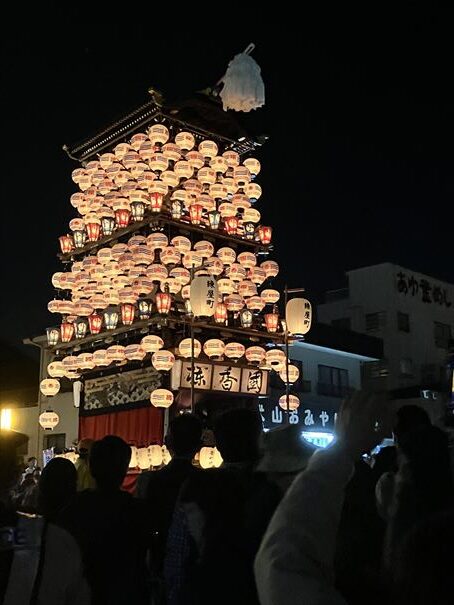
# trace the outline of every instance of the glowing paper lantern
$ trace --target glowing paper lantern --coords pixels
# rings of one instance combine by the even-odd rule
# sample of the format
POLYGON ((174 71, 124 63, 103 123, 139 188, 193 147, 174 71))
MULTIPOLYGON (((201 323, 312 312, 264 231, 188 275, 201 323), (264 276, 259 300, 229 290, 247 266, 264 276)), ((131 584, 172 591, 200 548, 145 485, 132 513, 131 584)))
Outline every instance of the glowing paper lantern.
POLYGON ((252 311, 246 308, 247 309, 242 309, 240 313, 240 318, 241 326, 244 328, 249 328, 252 326, 253 320, 253 315, 252 311))
POLYGON ((274 348, 267 351, 265 358, 267 364, 277 371, 282 370, 285 366, 285 362, 286 358, 285 354, 282 350, 277 348, 274 348))
POLYGON ((207 258, 212 256, 214 252, 214 247, 212 243, 205 240, 202 240, 197 242, 194 246, 194 250, 198 252, 203 258, 207 258))
POLYGON ((243 252, 238 255, 237 260, 243 267, 247 269, 255 267, 257 263, 257 260, 256 255, 250 252, 243 252))
POLYGON ((202 217, 203 210, 203 206, 199 204, 192 204, 189 209, 191 223, 195 225, 199 225, 201 221, 202 217))
POLYGON ((233 168, 238 165, 239 165, 240 159, 239 154, 236 152, 232 150, 226 150, 222 155, 222 156, 226 161, 228 165, 228 166, 233 168))
POLYGON ((189 151, 194 148, 195 143, 195 138, 191 133, 184 131, 178 133, 175 137, 175 142, 183 152, 189 151))
POLYGON ((59 422, 59 418, 58 414, 51 410, 48 410, 40 414, 39 419, 39 423, 41 427, 45 430, 53 430, 57 426, 59 422))
POLYGON ((224 269, 224 265, 220 259, 214 256, 212 256, 206 260, 204 264, 204 266, 208 272, 212 274, 213 275, 217 276, 223 273, 224 269))
POLYGON ((144 349, 138 344, 131 344, 126 346, 124 350, 125 355, 126 359, 133 361, 133 360, 140 361, 145 357, 146 353, 144 349))
POLYGON ((170 271, 169 276, 173 278, 182 286, 183 286, 189 283, 190 279, 190 272, 186 269, 182 267, 175 267, 170 271))
POLYGON ((162 338, 156 335, 148 335, 143 337, 141 341, 141 346, 145 352, 149 353, 153 353, 160 350, 164 346, 164 342, 162 338))
POLYGON ((170 293, 166 292, 160 292, 156 294, 156 306, 159 314, 168 314, 170 310, 171 306, 172 299, 170 293))
MULTIPOLYGON (((238 288, 238 293, 242 296, 246 298, 250 297, 258 295, 257 294, 257 288, 255 284, 251 281, 249 280, 244 280, 239 283, 238 288)), ((247 300, 246 303, 247 305, 247 300)))
POLYGON ((307 299, 301 298, 295 298, 288 301, 286 308, 286 322, 287 328, 290 333, 298 336, 306 334, 310 330, 312 318, 312 309, 311 304, 307 299))
POLYGON ((183 204, 180 200, 176 199, 174 199, 171 204, 171 213, 172 219, 176 220, 180 220, 182 216, 183 212, 183 204))
POLYGON ((260 198, 262 194, 262 190, 260 186, 256 183, 248 183, 244 188, 245 194, 249 197, 251 202, 254 203, 260 198))
POLYGON ((191 167, 195 170, 202 168, 205 162, 203 155, 199 152, 194 150, 189 152, 185 156, 191 167))
POLYGON ((272 289, 266 289, 261 292, 261 297, 263 301, 267 304, 274 304, 278 301, 280 297, 280 293, 276 290, 272 289))
POLYGON ((140 320, 146 320, 150 318, 152 310, 152 302, 148 300, 144 299, 139 299, 138 304, 139 316, 140 320))
POLYGON ((258 233, 260 241, 263 245, 267 245, 270 244, 271 240, 272 232, 272 228, 269 226, 265 226, 261 225, 258 230, 258 233))
POLYGON ((233 178, 235 183, 238 188, 242 188, 251 181, 251 175, 249 169, 245 166, 238 165, 234 168, 233 173, 233 178))
POLYGON ((182 263, 187 269, 199 267, 203 264, 203 258, 201 254, 195 251, 189 251, 184 254, 182 263))
POLYGON ((227 171, 228 167, 228 165, 226 159, 222 156, 214 156, 210 161, 210 166, 216 173, 217 174, 223 174, 227 171))
POLYGON ((113 330, 117 327, 119 316, 118 312, 114 309, 107 309, 104 313, 104 319, 105 325, 107 330, 113 330))
POLYGON ((77 365, 78 369, 85 370, 89 370, 94 368, 95 367, 95 363, 93 359, 93 354, 89 353, 82 353, 77 356, 77 365))
POLYGON ((241 310, 244 306, 244 299, 240 295, 233 293, 225 297, 225 301, 224 301, 226 306, 229 311, 237 312, 241 310))
POLYGON ((259 311, 259 312, 265 307, 265 303, 260 296, 252 296, 246 300, 246 306, 250 309, 254 311, 259 311))
POLYGON ((73 238, 69 235, 59 236, 59 241, 62 253, 66 254, 72 251, 74 247, 74 245, 73 238))
POLYGON ((59 378, 64 376, 65 374, 65 369, 63 363, 60 361, 54 361, 50 363, 49 363, 47 367, 47 371, 49 375, 53 378, 59 378))
POLYGON ((225 345, 223 341, 219 339, 209 339, 204 343, 203 348, 204 353, 210 358, 220 358, 223 354, 225 349, 225 345))
POLYGON ((40 390, 43 395, 48 396, 54 396, 59 392, 60 388, 60 383, 57 379, 53 378, 46 378, 40 382, 40 390))
POLYGON ((93 360, 96 366, 103 367, 109 365, 110 362, 107 356, 107 351, 104 349, 100 349, 96 351, 95 351, 93 355, 93 360))
POLYGON ((159 371, 169 371, 173 367, 175 360, 173 353, 167 350, 160 350, 152 353, 152 364, 155 369, 159 371))
POLYGON ((297 396, 292 394, 288 394, 288 406, 287 403, 287 395, 285 394, 279 398, 279 405, 282 409, 286 410, 293 411, 297 410, 300 404, 300 402, 297 396))
POLYGON ((253 267, 250 272, 249 278, 255 283, 258 285, 260 285, 264 282, 266 278, 266 274, 264 269, 260 267, 253 267))
POLYGON ((225 346, 224 355, 229 358, 237 360, 243 356, 245 352, 245 348, 242 344, 237 342, 232 342, 234 343, 229 343, 225 346))
POLYGON ((224 219, 225 229, 229 235, 236 235, 238 227, 238 218, 235 216, 230 216, 224 219))
POLYGON ((168 276, 167 269, 163 265, 159 264, 152 264, 147 268, 146 273, 148 278, 154 282, 160 282, 165 280, 168 276))
POLYGON ((252 363, 261 363, 265 359, 266 353, 265 349, 259 346, 251 346, 246 349, 245 354, 247 360, 252 363))
POLYGON ((267 278, 269 278, 277 276, 279 272, 279 267, 278 263, 272 260, 268 260, 263 262, 262 262, 260 266, 265 272, 267 278))
POLYGON ((147 245, 150 249, 155 250, 161 250, 168 246, 168 239, 166 235, 158 232, 159 233, 154 233, 150 234, 147 238, 147 245))
POLYGON ((199 317, 209 317, 213 316, 218 298, 218 293, 217 282, 213 276, 200 276, 193 279, 190 286, 190 303, 194 316, 199 317))
POLYGON ((131 213, 129 209, 125 208, 121 208, 116 210, 115 211, 115 218, 118 228, 123 228, 128 226, 130 219, 130 217, 131 213))
POLYGON ((283 369, 279 371, 279 375, 282 380, 287 383, 287 382, 291 384, 295 383, 298 379, 300 375, 300 372, 298 367, 294 365, 290 364, 288 367, 288 380, 287 377, 287 370, 285 364, 284 365, 283 369))
POLYGON ((198 149, 201 154, 206 158, 210 159, 216 156, 218 152, 218 148, 217 144, 213 141, 209 140, 204 140, 199 144, 198 149))
POLYGON ((219 302, 216 306, 214 316, 216 323, 225 323, 227 319, 228 315, 228 310, 225 304, 219 302))
POLYGON ((151 466, 156 467, 161 466, 163 462, 163 450, 161 446, 157 445, 151 445, 147 448, 148 450, 148 455, 151 466))
MULTIPOLYGON (((184 358, 188 358, 192 357, 192 342, 191 338, 186 338, 181 341, 178 346, 179 355, 184 358)), ((200 341, 194 338, 194 356, 196 359, 200 355, 202 348, 200 341)))
POLYGON ((235 285, 233 281, 227 278, 220 278, 217 283, 220 294, 225 295, 232 294, 235 290, 235 285))
POLYGON ((153 124, 149 129, 147 134, 152 143, 156 145, 162 145, 166 143, 169 139, 169 132, 167 128, 164 124, 153 124))
POLYGON ((88 322, 91 335, 92 334, 99 334, 101 330, 102 324, 102 317, 101 315, 96 313, 92 313, 92 314, 88 316, 88 322))
POLYGON ((106 351, 109 362, 121 362, 125 360, 125 347, 120 345, 115 345, 108 347, 106 351))
POLYGON ((230 265, 235 262, 236 258, 236 254, 234 250, 232 248, 226 247, 222 247, 216 253, 218 257, 222 261, 224 265, 230 265))
POLYGON ((61 337, 62 342, 66 343, 71 341, 73 337, 74 333, 74 325, 71 323, 67 322, 63 322, 60 327, 61 337))
POLYGON ((160 253, 160 259, 162 263, 166 265, 171 264, 178 264, 181 259, 181 254, 179 250, 172 246, 166 246, 160 253))
POLYGON ((132 324, 134 320, 135 310, 135 305, 130 303, 122 303, 121 306, 121 313, 122 321, 123 325, 130 325, 132 324))
POLYGON ((173 402, 174 398, 173 393, 166 389, 155 389, 150 396, 150 400, 152 405, 159 408, 167 408, 171 406, 173 402))
POLYGON ((228 278, 235 282, 239 282, 245 279, 246 275, 246 270, 243 266, 238 263, 232 263, 226 270, 226 274, 228 278))
POLYGON ((278 314, 275 310, 274 312, 265 314, 264 319, 265 319, 265 323, 267 330, 269 333, 273 333, 277 332, 279 321, 279 316, 278 314))
POLYGON ((228 202, 225 202, 220 204, 219 209, 221 216, 224 220, 230 217, 235 217, 237 212, 235 207, 234 207, 232 203, 228 202))
POLYGON ((166 143, 162 148, 162 152, 164 156, 173 162, 177 162, 180 159, 181 155, 181 150, 179 146, 177 144, 173 143, 166 143))
POLYGON ((254 178, 259 174, 261 167, 261 166, 260 162, 256 159, 251 157, 252 158, 247 158, 243 163, 248 169, 250 171, 252 178, 254 178))
POLYGON ((187 237, 183 236, 177 236, 173 238, 172 237, 171 243, 181 254, 185 254, 191 250, 191 243, 189 239, 187 237))
POLYGON ((211 229, 216 230, 218 229, 220 222, 220 220, 221 216, 219 211, 217 210, 211 210, 208 214, 209 225, 211 229))
POLYGON ((75 322, 74 321, 75 331, 75 336, 77 339, 81 339, 85 337, 87 330, 87 322, 84 320, 79 320, 75 322))

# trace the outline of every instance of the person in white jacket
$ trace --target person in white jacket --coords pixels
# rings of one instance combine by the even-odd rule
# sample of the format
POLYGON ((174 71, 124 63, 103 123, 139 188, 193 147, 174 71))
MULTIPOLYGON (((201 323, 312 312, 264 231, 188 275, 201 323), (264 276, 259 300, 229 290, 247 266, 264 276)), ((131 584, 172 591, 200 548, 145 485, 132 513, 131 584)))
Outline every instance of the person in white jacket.
POLYGON ((344 500, 344 490, 353 472, 355 460, 381 442, 388 429, 387 415, 388 405, 381 396, 356 391, 343 405, 338 419, 336 444, 313 455, 307 468, 295 480, 273 516, 255 560, 255 577, 261 605, 345 605, 345 601, 334 587, 333 566, 337 531, 344 500))

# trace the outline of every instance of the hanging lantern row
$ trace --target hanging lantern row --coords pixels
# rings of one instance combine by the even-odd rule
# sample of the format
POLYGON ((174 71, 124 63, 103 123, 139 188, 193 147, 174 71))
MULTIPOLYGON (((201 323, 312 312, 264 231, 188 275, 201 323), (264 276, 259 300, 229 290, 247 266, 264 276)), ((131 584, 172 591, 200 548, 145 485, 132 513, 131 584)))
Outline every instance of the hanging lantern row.
POLYGON ((179 132, 171 142, 170 133, 164 124, 154 124, 147 133, 136 133, 128 143, 120 143, 110 152, 101 154, 98 160, 91 161, 84 167, 73 171, 72 178, 82 191, 71 195, 71 203, 83 218, 73 220, 70 224, 71 234, 61 236, 60 245, 63 253, 68 253, 102 237, 111 235, 115 229, 125 228, 131 222, 143 221, 146 212, 158 213, 165 209, 176 220, 188 220, 195 224, 217 229, 222 225, 228 233, 259 241, 265 246, 260 229, 256 230, 255 224, 260 220, 260 213, 251 207, 262 195, 261 187, 254 180, 260 170, 260 162, 254 158, 247 158, 241 165, 239 154, 231 150, 221 152, 214 141, 206 140, 200 142, 196 151, 194 136, 188 132, 179 132), (167 132, 167 142, 156 140, 156 130, 167 132), (165 202, 168 192, 172 192, 169 206, 165 202), (189 141, 194 141, 191 149, 187 149, 189 141), (231 219, 236 216, 237 224, 231 219))

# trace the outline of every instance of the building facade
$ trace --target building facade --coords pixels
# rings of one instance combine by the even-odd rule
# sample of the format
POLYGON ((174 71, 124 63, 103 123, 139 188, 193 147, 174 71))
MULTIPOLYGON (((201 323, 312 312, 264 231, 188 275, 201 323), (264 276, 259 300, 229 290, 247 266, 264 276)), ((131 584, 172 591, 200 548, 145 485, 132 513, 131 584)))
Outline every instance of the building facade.
MULTIPOLYGON (((365 334, 377 336, 383 340, 384 350, 384 362, 376 371, 387 391, 412 393, 420 397, 419 391, 439 392, 443 390, 446 373, 446 358, 452 335, 454 323, 454 285, 391 263, 384 263, 347 272, 348 287, 342 290, 333 291, 326 293, 326 302, 318 306, 318 319, 323 323, 350 329, 365 334)), ((427 399, 427 393, 420 396, 427 399)))

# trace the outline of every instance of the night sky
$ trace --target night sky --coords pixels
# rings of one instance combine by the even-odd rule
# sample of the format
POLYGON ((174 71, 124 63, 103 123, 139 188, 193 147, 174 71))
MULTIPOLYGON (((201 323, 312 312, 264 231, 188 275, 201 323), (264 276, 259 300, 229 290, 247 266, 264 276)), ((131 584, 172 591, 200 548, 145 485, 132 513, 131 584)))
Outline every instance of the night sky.
POLYGON ((4 21, 2 61, 3 117, 1 198, 2 293, 1 300, 1 339, 16 345, 57 322, 45 307, 53 292, 49 277, 59 269, 57 237, 65 232, 74 212, 68 198, 77 189, 69 175, 76 166, 62 150, 62 144, 77 142, 148 99, 147 88, 154 85, 170 100, 188 97, 195 91, 214 84, 223 74, 230 59, 253 41, 257 45, 253 55, 261 67, 266 89, 266 107, 243 120, 244 125, 271 138, 258 156, 263 166, 258 180, 265 192, 258 204, 264 222, 274 226, 275 257, 290 287, 305 286, 309 297, 317 301, 325 290, 343 286, 345 270, 388 260, 452 281, 450 210, 454 187, 453 39, 451 14, 423 12, 415 2, 401 3, 400 13, 388 12, 332 12, 329 3, 322 15, 302 11, 300 16, 261 9, 249 15, 232 4, 207 8, 192 3, 183 14, 172 4, 129 3, 64 7, 14 8, 9 22, 4 21))

